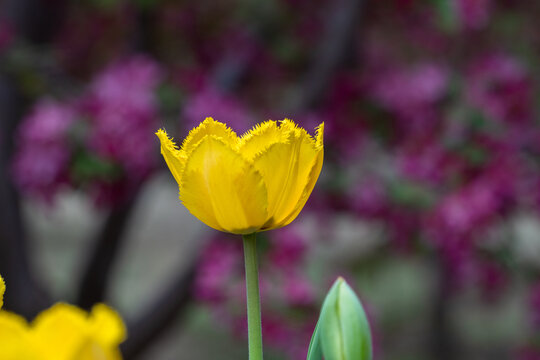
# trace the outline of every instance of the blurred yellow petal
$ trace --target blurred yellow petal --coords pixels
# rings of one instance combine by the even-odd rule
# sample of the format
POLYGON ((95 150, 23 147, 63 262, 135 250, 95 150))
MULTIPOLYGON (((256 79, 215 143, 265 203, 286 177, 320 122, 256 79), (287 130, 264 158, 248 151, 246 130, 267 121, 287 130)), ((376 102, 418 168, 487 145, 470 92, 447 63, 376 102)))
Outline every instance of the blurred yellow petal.
POLYGON ((105 347, 116 347, 126 339, 126 331, 125 326, 121 318, 116 311, 104 304, 96 304, 92 309, 90 314, 91 328, 91 333, 95 335, 96 339, 105 347))
POLYGON ((270 120, 257 125, 252 129, 247 132, 240 138, 238 150, 246 160, 252 161, 256 156, 264 151, 274 144, 280 142, 287 142, 288 131, 284 131, 284 129, 278 126, 278 122, 270 120))
POLYGON ((29 328, 25 319, 15 314, 5 311, 0 311, 0 359, 5 360, 42 360, 42 359, 32 342, 32 340, 29 334, 29 328))
POLYGON ((180 197, 184 204, 192 214, 205 223, 215 229, 240 234, 247 234, 258 230, 264 223, 267 216, 267 193, 261 175, 228 143, 214 136, 210 136, 203 139, 191 153, 187 160, 180 188, 180 197))
POLYGON ((95 306, 90 314, 83 310, 67 304, 59 303, 39 314, 33 322, 29 325, 24 318, 5 311, 0 311, 0 360, 120 360, 121 356, 118 346, 125 337, 125 328, 119 315, 107 306, 100 304, 95 306))
POLYGON ((32 336, 44 359, 57 360, 111 360, 120 359, 119 355, 118 346, 125 338, 125 329, 121 319, 118 314, 104 304, 95 305, 90 314, 83 310, 71 305, 59 303, 44 311, 35 319, 31 326, 32 336))
POLYGON ((2 277, 0 275, 0 309, 2 308, 3 304, 3 298, 5 290, 5 283, 2 277))
POLYGON ((86 319, 87 315, 83 310, 71 305, 59 303, 46 310, 39 314, 32 324, 33 331, 36 341, 43 352, 51 355, 55 354, 58 359, 71 359, 78 350, 82 347, 86 340, 86 319))
POLYGON ((99 344, 91 339, 89 337, 70 359, 71 360, 121 360, 122 358, 119 349, 117 348, 104 347, 99 344))
POLYGON ((4 340, 8 335, 19 336, 25 333, 28 329, 28 325, 26 321, 23 317, 7 311, 0 311, 0 340, 4 340))
POLYGON ((238 138, 235 132, 224 124, 209 117, 208 117, 197 127, 191 130, 183 142, 180 150, 183 156, 188 157, 202 139, 208 136, 215 136, 231 147, 236 149, 238 142, 238 138))
POLYGON ((285 221, 291 222, 298 214, 308 197, 320 172, 320 168, 314 171, 320 160, 322 165, 322 148, 316 147, 316 141, 304 129, 297 127, 291 120, 284 120, 280 126, 283 131, 288 133, 288 140, 285 144, 280 142, 272 145, 265 151, 257 156, 254 160, 254 166, 262 175, 268 191, 268 219, 262 229, 266 230, 283 226, 285 221))
POLYGON ((177 148, 175 144, 168 136, 165 130, 161 129, 156 132, 161 144, 161 152, 170 170, 178 184, 180 183, 181 175, 184 167, 185 159, 181 156, 181 152, 177 148))

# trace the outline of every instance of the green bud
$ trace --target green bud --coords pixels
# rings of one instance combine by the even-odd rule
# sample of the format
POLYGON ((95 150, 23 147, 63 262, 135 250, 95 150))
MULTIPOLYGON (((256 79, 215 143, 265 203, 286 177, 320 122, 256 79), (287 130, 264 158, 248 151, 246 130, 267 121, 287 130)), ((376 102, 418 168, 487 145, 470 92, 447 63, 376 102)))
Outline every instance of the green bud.
POLYGON ((334 283, 327 295, 323 304, 318 322, 312 337, 308 353, 307 360, 320 360, 324 357, 325 360, 372 360, 372 355, 371 334, 369 324, 362 306, 356 295, 343 278, 339 277, 334 283))

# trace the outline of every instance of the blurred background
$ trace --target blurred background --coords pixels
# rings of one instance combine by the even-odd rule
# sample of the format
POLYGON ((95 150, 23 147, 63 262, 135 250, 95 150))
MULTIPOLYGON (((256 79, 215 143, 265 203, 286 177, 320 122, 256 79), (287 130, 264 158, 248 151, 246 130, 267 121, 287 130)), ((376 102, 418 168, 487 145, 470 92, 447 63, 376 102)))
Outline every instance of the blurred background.
POLYGON ((501 0, 266 0, 214 0, 184 1, 162 0, 2 0, 0 4, 0 270, 7 282, 6 307, 29 318, 56 301, 67 301, 88 309, 101 300, 117 308, 127 322, 129 338, 123 345, 124 359, 235 359, 247 357, 241 239, 214 232, 190 215, 177 198, 178 188, 161 157, 155 131, 162 126, 179 141, 207 115, 230 125, 240 134, 259 121, 290 117, 312 133, 319 122, 325 121, 325 164, 315 191, 298 219, 285 229, 260 235, 263 335, 268 359, 303 359, 326 291, 338 274, 345 277, 361 297, 373 328, 376 359, 402 360, 499 359, 538 360, 540 356, 540 132, 538 117, 540 56, 540 2, 501 0))

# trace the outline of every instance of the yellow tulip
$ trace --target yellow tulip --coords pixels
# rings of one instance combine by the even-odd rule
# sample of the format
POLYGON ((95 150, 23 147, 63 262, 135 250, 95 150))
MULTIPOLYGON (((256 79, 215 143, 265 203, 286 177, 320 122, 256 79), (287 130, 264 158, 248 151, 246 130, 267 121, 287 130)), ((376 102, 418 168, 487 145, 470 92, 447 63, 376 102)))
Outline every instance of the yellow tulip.
POLYGON ((0 309, 2 308, 3 304, 3 297, 5 290, 5 284, 3 279, 0 275, 0 309))
POLYGON ((0 359, 7 360, 118 360, 122 357, 118 347, 125 337, 125 330, 124 325, 119 315, 106 305, 100 304, 94 306, 90 314, 74 306, 60 303, 39 314, 32 323, 28 324, 24 318, 6 311, 0 311, 0 359))
POLYGON ((323 162, 323 135, 324 123, 319 126, 315 137, 310 136, 304 129, 297 126, 293 121, 286 119, 280 122, 268 121, 258 125, 240 137, 224 124, 207 117, 201 124, 190 132, 179 149, 162 129, 156 133, 161 143, 161 152, 170 170, 179 186, 179 196, 184 205, 197 218, 214 229, 235 234, 248 234, 282 227, 292 222, 303 208, 313 189, 320 173, 323 162))

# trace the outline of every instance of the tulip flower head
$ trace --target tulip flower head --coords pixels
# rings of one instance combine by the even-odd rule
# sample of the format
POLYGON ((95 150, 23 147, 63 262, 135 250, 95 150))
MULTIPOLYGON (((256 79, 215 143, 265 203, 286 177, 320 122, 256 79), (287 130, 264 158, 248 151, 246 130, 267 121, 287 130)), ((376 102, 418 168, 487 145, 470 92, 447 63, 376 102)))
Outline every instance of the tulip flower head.
POLYGON ((156 133, 161 143, 161 151, 170 170, 179 186, 180 199, 192 214, 210 227, 222 231, 237 234, 246 234, 284 227, 295 219, 304 206, 314 187, 322 168, 323 160, 323 138, 324 122, 319 126, 314 138, 288 118, 280 122, 267 121, 258 125, 240 137, 224 124, 207 117, 199 126, 190 131, 179 150, 163 129, 156 133))
POLYGON ((125 329, 122 321, 118 314, 108 307, 102 304, 95 305, 90 314, 74 306, 60 303, 39 314, 32 323, 28 324, 24 318, 6 311, 0 311, 0 359, 11 360, 21 359, 30 360, 118 360, 122 358, 118 347, 125 337, 125 329))

